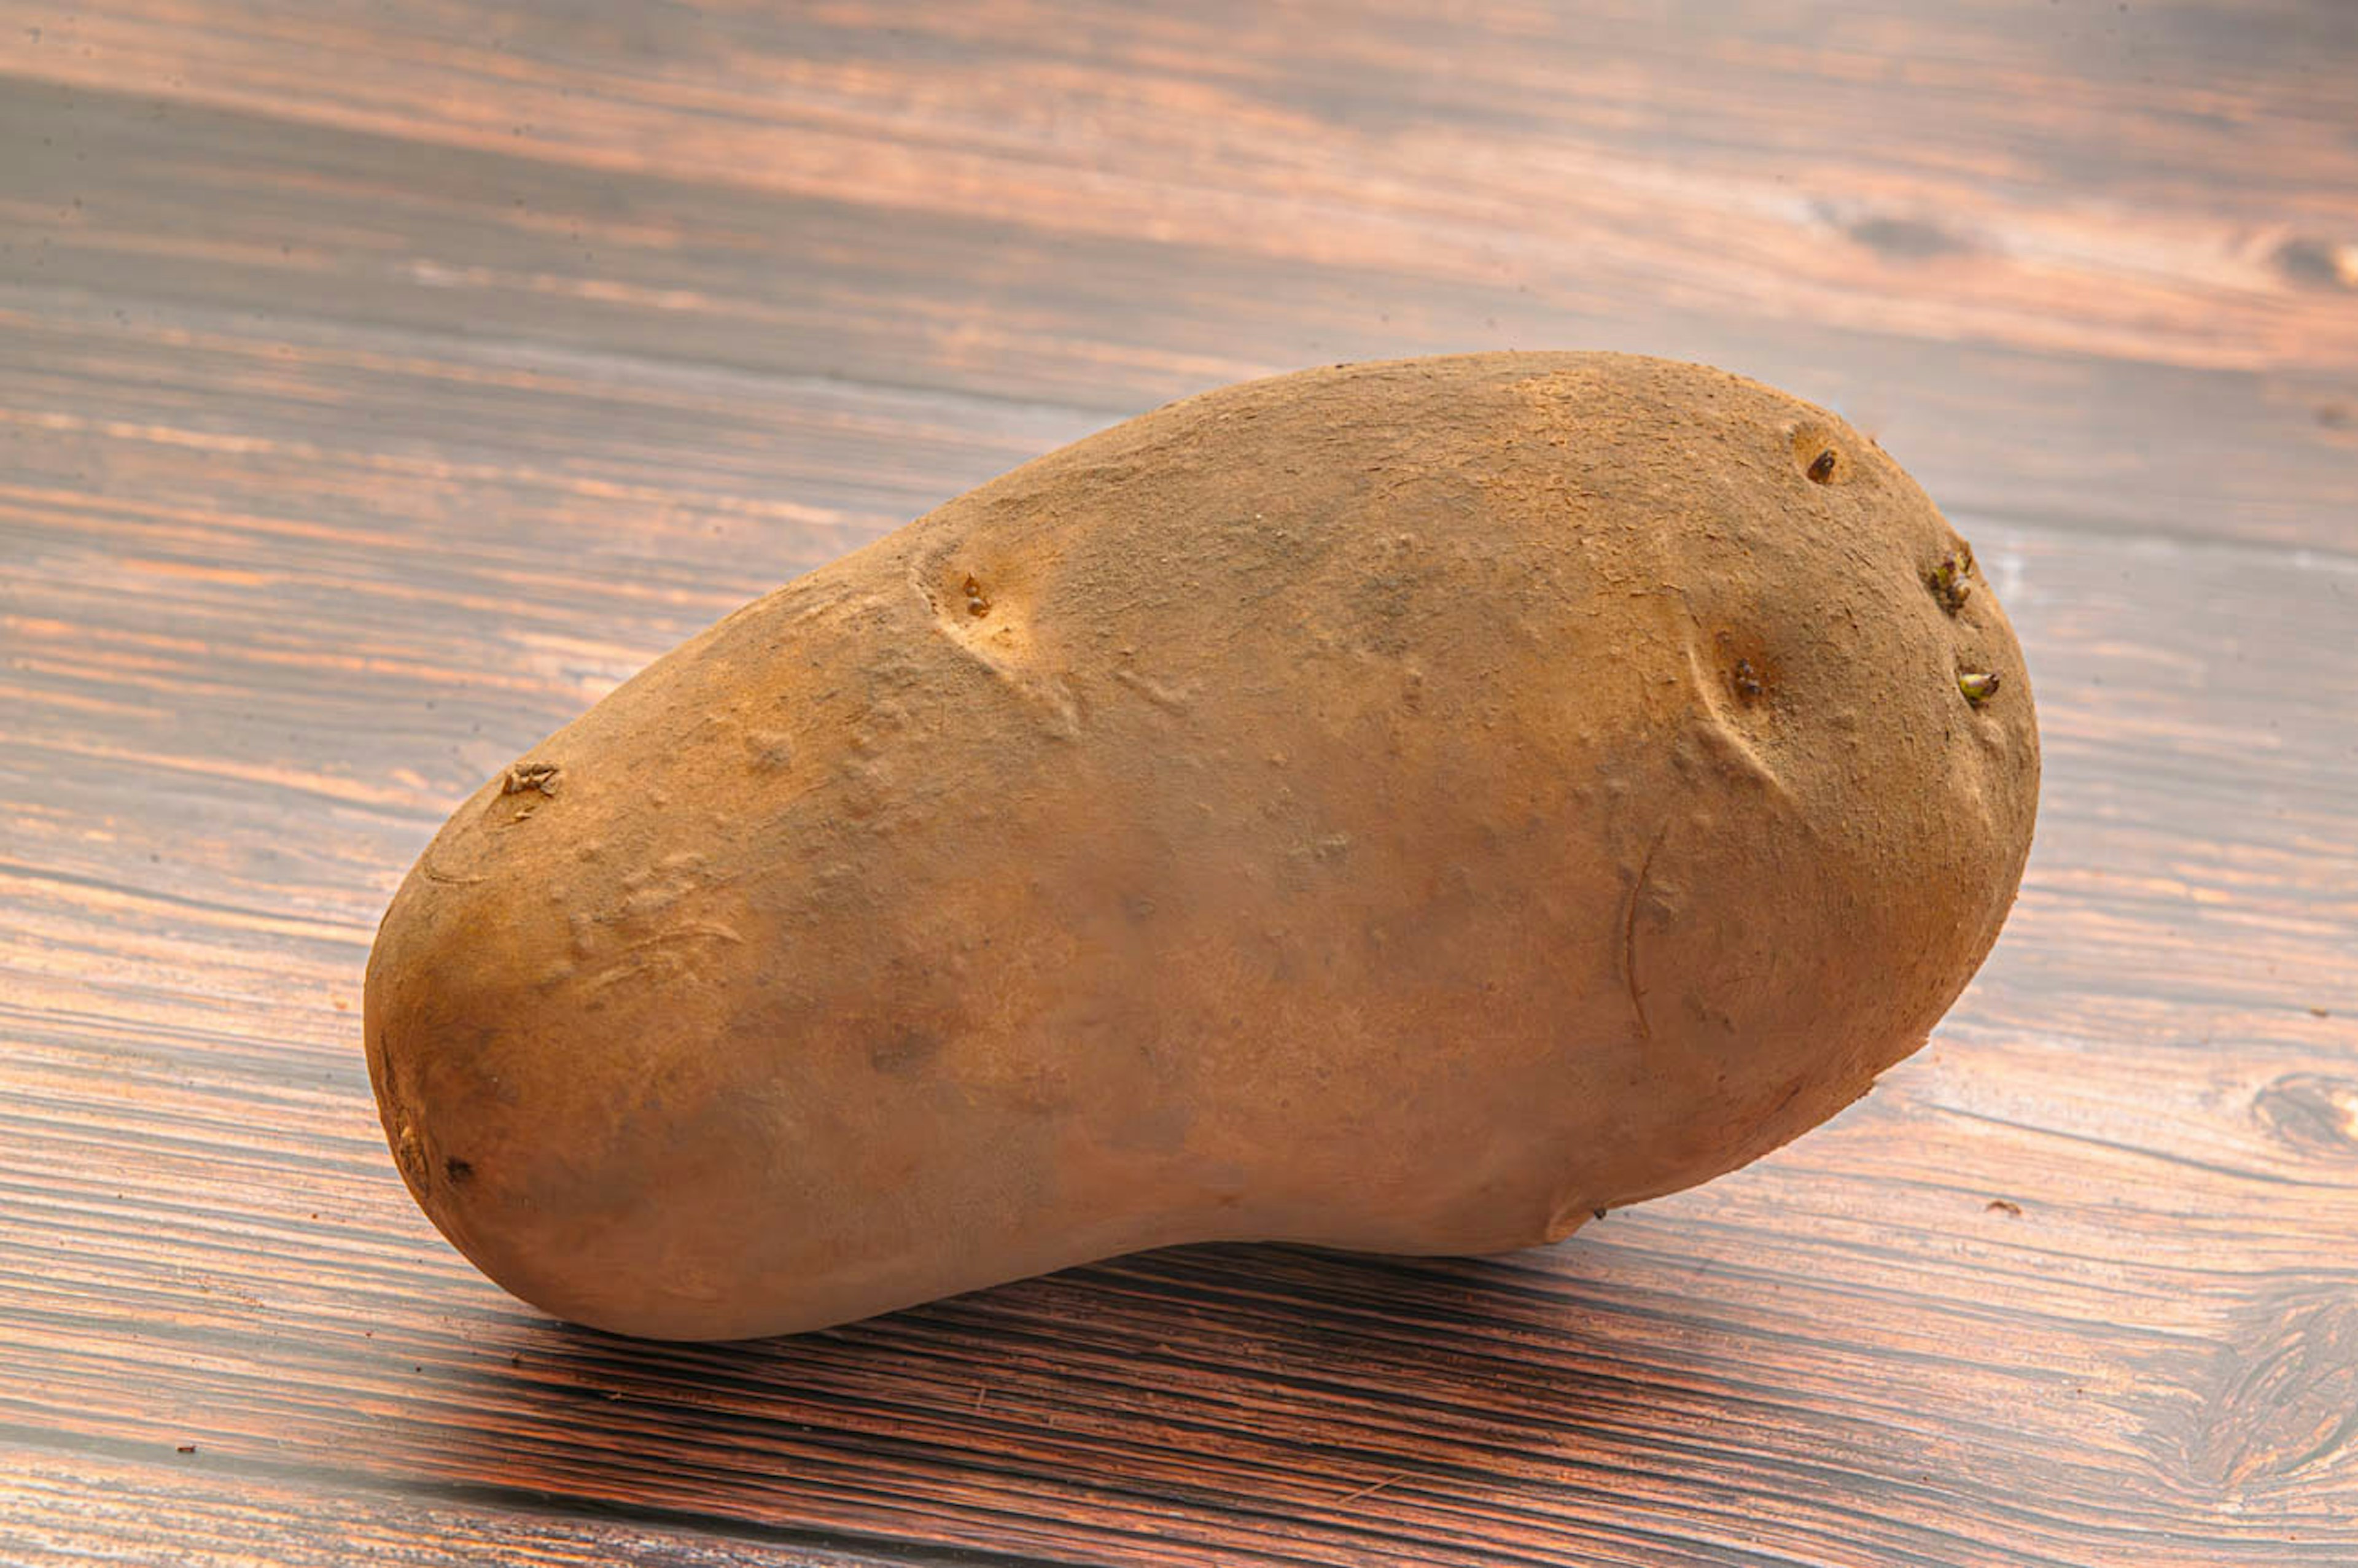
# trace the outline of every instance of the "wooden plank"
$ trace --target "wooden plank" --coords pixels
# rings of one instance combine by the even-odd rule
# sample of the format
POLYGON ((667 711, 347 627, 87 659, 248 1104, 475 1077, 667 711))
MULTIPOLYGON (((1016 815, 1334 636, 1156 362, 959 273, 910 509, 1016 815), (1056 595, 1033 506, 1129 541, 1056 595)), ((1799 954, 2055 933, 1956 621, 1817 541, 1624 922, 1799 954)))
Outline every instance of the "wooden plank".
POLYGON ((870 1568, 887 1560, 796 1542, 778 1532, 716 1532, 708 1520, 690 1527, 660 1519, 563 1514, 527 1496, 508 1496, 488 1487, 389 1493, 356 1487, 348 1474, 322 1481, 301 1475, 301 1466, 244 1466, 224 1475, 192 1444, 143 1446, 172 1456, 154 1459, 135 1444, 117 1454, 0 1449, 0 1557, 17 1568, 59 1568, 92 1561, 168 1563, 182 1568, 333 1568, 358 1561, 400 1568, 453 1568, 493 1560, 523 1568, 588 1568, 624 1562, 651 1568, 716 1568, 758 1563, 782 1568, 870 1568))
MULTIPOLYGON (((903 31, 731 15, 726 38, 666 64, 592 27, 554 38, 452 6, 445 27, 414 30, 368 9, 320 16, 175 5, 49 30, 0 87, 0 138, 12 146, 0 283, 103 299, 132 327, 151 304, 209 306, 260 322, 312 319, 927 388, 1115 416, 1215 383, 1325 360, 1501 346, 1611 346, 1713 361, 1837 405, 1877 433, 1955 506, 2346 549, 2358 493, 2358 176, 2315 70, 2288 63, 2265 116, 2249 96, 2102 81, 2068 85, 2056 21, 1991 5, 1950 27, 1896 24, 1861 57, 1796 47, 1779 23, 1734 32, 1699 57, 1619 28, 1620 59, 1500 16, 1466 34, 1456 87, 1416 64, 1430 41, 1405 12, 1356 31, 1367 59, 1263 62, 1271 80, 1233 80, 1235 16, 1166 38, 1126 10, 1097 16, 1061 44, 1033 29, 989 45, 918 16, 903 31), (1044 121, 1010 100, 1051 91, 1091 113, 1044 121), (2023 126, 2023 101, 2055 104, 2076 130, 2023 126), (347 50, 388 74, 325 70, 321 52, 347 50), (1909 78, 1943 69, 1999 73, 1940 88, 1909 78), (2019 26, 2056 57, 2016 59, 2019 26), (1595 96, 1548 87, 1538 59, 1595 96)), ((2186 70, 2230 25, 2198 10, 2154 54, 2186 70)))
POLYGON ((1177 15, 1109 4, 1039 7, 677 5, 588 24, 569 8, 451 1, 390 11, 352 0, 294 8, 263 0, 148 0, 59 18, 22 5, 21 74, 200 103, 645 177, 725 169, 732 186, 1103 236, 1157 233, 1325 265, 1395 254, 1415 272, 1660 288, 1663 280, 1797 319, 1889 317, 1909 335, 2124 346, 2167 362, 2348 365, 2357 329, 2314 287, 2345 287, 2346 197, 2358 184, 2342 66, 2358 46, 2358 23, 2332 7, 2161 0, 2136 7, 1995 0, 1865 18, 1833 6, 1714 5, 1682 15, 1485 5, 1442 17, 1417 5, 1195 5, 1177 15))
MULTIPOLYGON (((317 321, 259 329, 198 309, 124 324, 18 297, 0 321, 0 426, 25 433, 0 487, 6 860, 0 872, 0 1445, 134 1461, 169 1436, 253 1483, 260 1517, 299 1519, 288 1484, 428 1502, 471 1487, 838 1541, 1085 1563, 2342 1563, 2358 1550, 2351 1236, 2358 1234, 2358 814, 2351 780, 2358 667, 2323 655, 2352 625, 2358 567, 2343 557, 1963 517, 2023 629, 2048 725, 2049 804, 2027 893, 1997 957, 1931 1050, 1833 1126, 1736 1177, 1613 1218, 1567 1246, 1505 1260, 1410 1262, 1234 1247, 1134 1258, 789 1342, 699 1348, 633 1345, 546 1323, 505 1300, 438 1242, 390 1173, 354 1040, 358 968, 380 903, 450 801, 628 669, 745 595, 1063 435, 1087 415, 948 394, 807 382, 765 398, 741 371, 549 354, 317 321)), ((92 1515, 81 1540, 151 1544, 129 1505, 92 1515)))

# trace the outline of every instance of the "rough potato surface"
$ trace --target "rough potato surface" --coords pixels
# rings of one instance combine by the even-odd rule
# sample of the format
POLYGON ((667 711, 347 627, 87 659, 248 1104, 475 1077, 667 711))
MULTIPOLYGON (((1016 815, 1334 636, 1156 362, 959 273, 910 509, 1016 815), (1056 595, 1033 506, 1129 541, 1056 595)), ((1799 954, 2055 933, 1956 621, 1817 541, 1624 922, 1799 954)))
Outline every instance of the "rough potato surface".
POLYGON ((462 805, 399 890, 370 959, 366 1047, 387 1133, 411 1191, 449 1238, 503 1286, 555 1314, 631 1334, 706 1339, 803 1330, 1137 1248, 1213 1238, 1275 1238, 1394 1252, 1490 1252, 1561 1238, 1597 1210, 1678 1189, 1744 1163, 1833 1115, 1921 1043, 1990 948, 2017 889, 2032 833, 2039 754, 2017 642, 1962 540, 1888 457, 1831 414, 1726 373, 1632 356, 1531 352, 1347 365, 1189 397, 1037 460, 748 606, 651 665, 462 805))

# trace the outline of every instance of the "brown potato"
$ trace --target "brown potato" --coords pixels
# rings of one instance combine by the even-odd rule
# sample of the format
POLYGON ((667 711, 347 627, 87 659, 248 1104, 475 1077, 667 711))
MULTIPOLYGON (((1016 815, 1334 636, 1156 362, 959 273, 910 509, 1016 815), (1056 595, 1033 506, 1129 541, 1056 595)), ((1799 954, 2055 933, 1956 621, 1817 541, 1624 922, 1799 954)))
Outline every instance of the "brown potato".
POLYGON ((2015 893, 2033 829, 2039 749, 2019 649, 1963 543, 1892 460, 1830 414, 1723 372, 1623 355, 1485 354, 1317 370, 1191 397, 1028 464, 739 611, 652 665, 464 804, 400 889, 371 957, 368 1057, 398 1166, 434 1222, 500 1284, 556 1314, 628 1333, 702 1339, 798 1331, 1134 1249, 1214 1238, 1272 1238, 1406 1253, 1489 1252, 1562 1238, 1595 1211, 1683 1187, 1747 1162, 1836 1112, 1921 1042, 1989 949, 2015 893))

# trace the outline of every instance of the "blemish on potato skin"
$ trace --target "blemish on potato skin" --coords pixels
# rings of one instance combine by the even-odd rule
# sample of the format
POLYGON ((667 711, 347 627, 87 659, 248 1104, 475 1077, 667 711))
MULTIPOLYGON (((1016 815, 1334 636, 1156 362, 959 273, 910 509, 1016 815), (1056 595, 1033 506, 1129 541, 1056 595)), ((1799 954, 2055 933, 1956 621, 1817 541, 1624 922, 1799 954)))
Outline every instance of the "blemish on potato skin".
POLYGON ((488 880, 483 874, 463 875, 449 872, 435 863, 433 848, 429 848, 420 860, 418 869, 420 875, 428 881, 451 886, 463 886, 478 884, 488 880))
POLYGON ((1791 804, 1792 793, 1777 770, 1739 728, 1715 714, 1704 717, 1693 731, 1704 754, 1712 760, 1714 773, 1728 781, 1741 781, 1760 786, 1779 801, 1791 804))
POLYGON ((503 779, 501 793, 504 797, 535 791, 546 797, 557 795, 563 773, 558 764, 547 762, 524 762, 512 766, 503 779))
POLYGON ((1190 693, 1152 678, 1124 663, 1115 666, 1111 672, 1114 679, 1140 695, 1155 707, 1173 714, 1184 714, 1190 707, 1190 693))
POLYGON ((899 1032, 887 1041, 872 1045, 867 1054, 870 1065, 878 1073, 892 1076, 907 1076, 920 1071, 942 1054, 947 1042, 937 1033, 910 1027, 899 1032))
MULTIPOLYGON (((1742 628, 1716 632, 1713 640, 1718 673, 1726 690, 1743 708, 1757 708, 1772 697, 1779 682, 1779 670, 1764 640, 1755 632, 1742 628)), ((1700 685, 1704 665, 1698 650, 1693 672, 1700 685)))
POLYGON ((1643 1000, 1643 990, 1638 973, 1638 935, 1640 907, 1657 853, 1669 834, 1668 823, 1653 838, 1639 866, 1625 908, 1622 938, 1622 970, 1639 1041, 1651 1041, 1652 1032, 1643 1000))
POLYGON ((1853 478, 1854 465, 1832 429, 1817 423, 1804 423, 1790 430, 1788 443, 1794 466, 1806 480, 1822 487, 1845 484, 1853 478))
POLYGON ((427 1183, 427 1161, 422 1141, 414 1124, 406 1122, 398 1129, 394 1144, 395 1162, 412 1189, 422 1191, 427 1183))
POLYGON ((786 771, 792 765, 794 748, 791 737, 783 731, 768 730, 756 730, 745 732, 744 740, 752 767, 756 773, 775 773, 786 771))

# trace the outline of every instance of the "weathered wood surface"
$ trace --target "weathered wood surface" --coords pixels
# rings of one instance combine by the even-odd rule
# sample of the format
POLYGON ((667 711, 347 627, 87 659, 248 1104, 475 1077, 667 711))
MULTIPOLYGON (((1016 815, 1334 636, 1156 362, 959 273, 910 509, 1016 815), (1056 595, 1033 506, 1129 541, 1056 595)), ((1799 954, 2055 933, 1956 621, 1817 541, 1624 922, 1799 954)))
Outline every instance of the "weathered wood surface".
POLYGON ((1490 7, 1442 26, 1428 7, 820 7, 284 4, 128 0, 103 14, 0 0, 0 1562, 409 1562, 1855 1564, 2346 1563, 2358 1560, 2358 12, 2334 5, 1963 4, 1877 16, 1820 5, 1490 7), (1302 362, 1498 345, 1637 347, 1719 361, 1845 406, 1917 470, 1975 540, 2021 631, 2039 683, 2050 783, 2028 890, 1996 957, 1931 1047, 1842 1119, 1751 1170, 1509 1260, 1402 1262, 1244 1247, 1148 1255, 787 1342, 644 1346, 548 1324, 504 1299, 438 1241, 399 1185, 375 1125, 355 1029, 360 964, 393 882, 457 798, 654 653, 752 594, 1026 457, 1176 392, 1302 362))

